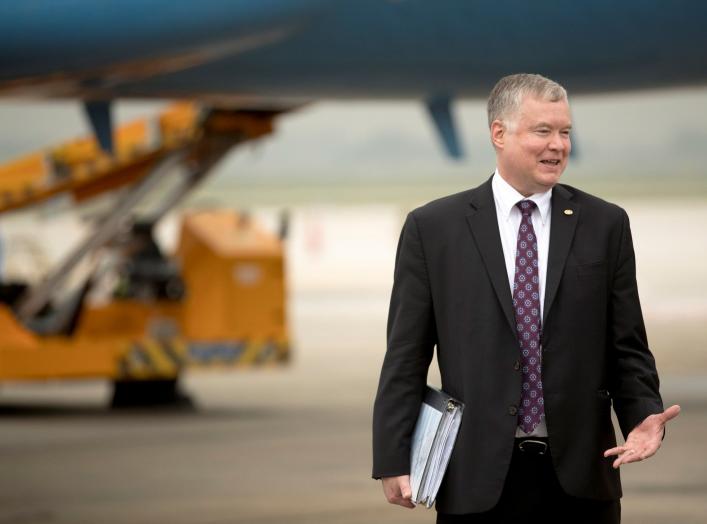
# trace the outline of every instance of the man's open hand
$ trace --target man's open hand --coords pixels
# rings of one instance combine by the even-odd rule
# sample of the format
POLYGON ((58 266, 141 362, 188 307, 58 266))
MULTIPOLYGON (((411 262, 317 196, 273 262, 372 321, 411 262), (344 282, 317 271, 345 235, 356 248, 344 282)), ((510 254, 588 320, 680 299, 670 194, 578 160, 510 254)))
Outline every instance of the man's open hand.
POLYGON ((680 406, 674 405, 659 414, 650 415, 631 431, 628 436, 624 445, 612 448, 604 452, 604 457, 614 456, 618 456, 612 465, 615 469, 623 464, 640 461, 648 458, 654 455, 661 445, 665 425, 670 420, 676 417, 680 412, 680 406))
POLYGON ((399 505, 408 508, 414 508, 415 506, 411 500, 412 494, 410 484, 410 475, 403 475, 405 476, 387 477, 383 477, 382 482, 383 490, 387 500, 389 503, 399 505))

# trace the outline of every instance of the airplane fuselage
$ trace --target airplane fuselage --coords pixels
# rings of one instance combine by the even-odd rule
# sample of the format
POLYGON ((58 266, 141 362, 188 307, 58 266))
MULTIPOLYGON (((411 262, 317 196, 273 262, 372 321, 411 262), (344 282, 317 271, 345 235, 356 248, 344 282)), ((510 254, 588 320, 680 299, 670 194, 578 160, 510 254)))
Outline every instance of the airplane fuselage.
POLYGON ((118 2, 31 0, 0 5, 0 96, 114 98, 195 97, 249 105, 328 98, 416 98, 444 95, 467 97, 484 96, 499 77, 512 72, 540 72, 563 83, 574 93, 704 84, 707 80, 707 3, 696 0, 614 2, 609 0, 585 2, 505 0, 487 1, 457 0, 337 0, 253 0, 249 1, 203 0, 197 3, 160 0, 125 0, 118 2))

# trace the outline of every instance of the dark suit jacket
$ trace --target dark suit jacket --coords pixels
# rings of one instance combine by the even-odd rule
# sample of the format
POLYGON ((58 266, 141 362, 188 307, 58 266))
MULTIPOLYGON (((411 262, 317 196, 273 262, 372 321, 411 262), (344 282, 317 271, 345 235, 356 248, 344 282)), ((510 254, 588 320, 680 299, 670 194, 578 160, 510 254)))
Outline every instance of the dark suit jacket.
MULTIPOLYGON (((490 180, 475 189, 442 198, 409 213, 399 240, 388 323, 388 343, 374 408, 373 425, 373 478, 409 474, 411 438, 435 345, 444 391, 467 404, 451 461, 437 499, 437 510, 447 513, 481 512, 492 508, 499 499, 511 459, 520 399, 521 375, 512 301, 500 237, 490 180)), ((569 186, 558 185, 553 189, 550 239, 542 331, 543 362, 542 371, 547 429, 553 463, 563 490, 574 496, 597 499, 614 499, 622 496, 619 475, 602 452, 616 444, 610 413, 612 402, 624 437, 649 414, 663 412, 654 360, 648 348, 635 278, 635 262, 628 217, 623 209, 569 186)))

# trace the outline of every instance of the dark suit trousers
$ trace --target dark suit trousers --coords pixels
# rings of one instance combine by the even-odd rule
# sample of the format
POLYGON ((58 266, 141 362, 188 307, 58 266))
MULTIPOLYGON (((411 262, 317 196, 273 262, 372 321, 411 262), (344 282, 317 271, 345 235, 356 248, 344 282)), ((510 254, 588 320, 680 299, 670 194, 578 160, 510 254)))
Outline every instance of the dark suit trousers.
POLYGON ((438 513, 437 524, 552 524, 556 523, 587 524, 618 524, 620 520, 620 500, 605 501, 575 498, 564 493, 556 477, 549 452, 541 455, 521 451, 515 448, 510 467, 499 502, 492 510, 481 513, 458 515, 438 513))

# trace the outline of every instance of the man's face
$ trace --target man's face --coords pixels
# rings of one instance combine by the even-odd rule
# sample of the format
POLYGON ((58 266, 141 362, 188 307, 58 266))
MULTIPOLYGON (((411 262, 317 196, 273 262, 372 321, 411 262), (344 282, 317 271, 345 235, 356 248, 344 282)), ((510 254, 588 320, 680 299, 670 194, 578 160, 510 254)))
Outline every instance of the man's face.
POLYGON ((571 148, 570 137, 571 122, 569 106, 566 100, 551 102, 530 96, 524 96, 517 114, 510 117, 508 126, 497 120, 492 125, 492 140, 496 148, 498 165, 501 175, 517 190, 525 196, 549 190, 557 183, 566 167, 571 148))

